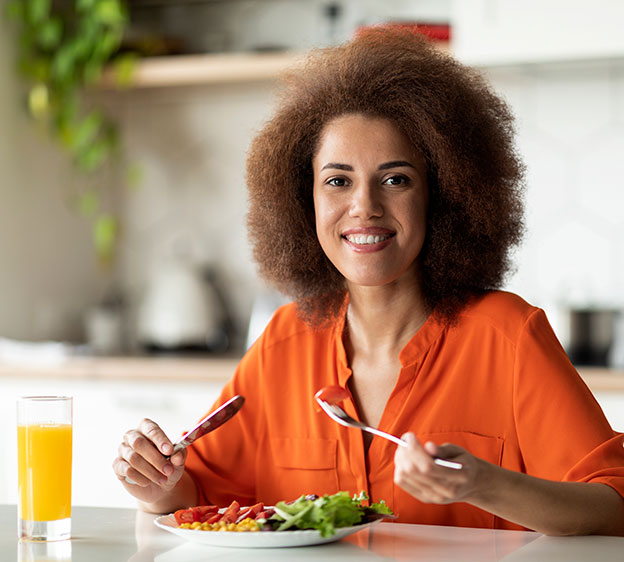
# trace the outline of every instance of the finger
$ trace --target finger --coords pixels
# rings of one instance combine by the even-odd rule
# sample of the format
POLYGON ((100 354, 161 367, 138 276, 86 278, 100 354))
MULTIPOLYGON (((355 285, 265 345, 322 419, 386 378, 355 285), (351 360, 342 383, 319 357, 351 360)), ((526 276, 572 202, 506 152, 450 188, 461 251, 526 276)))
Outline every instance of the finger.
POLYGON ((119 446, 119 455, 133 470, 132 474, 128 474, 127 470, 125 475, 137 483, 142 481, 132 476, 137 472, 150 481, 158 485, 164 485, 167 481, 167 476, 173 472, 173 467, 167 462, 170 469, 166 470, 166 466, 160 470, 150 462, 136 449, 125 444, 119 446))
POLYGON ((466 452, 466 450, 456 445, 448 443, 444 443, 444 444, 436 446, 436 455, 441 458, 448 459, 452 459, 461 455, 466 452))
POLYGON ((435 503, 439 504, 448 503, 456 500, 456 487, 452 484, 448 482, 440 482, 430 479, 424 479, 413 474, 407 474, 397 473, 395 476, 395 483, 400 487, 421 501, 429 503, 435 503))
POLYGON ((115 474, 120 481, 128 483, 128 484, 137 485, 141 487, 145 487, 151 484, 151 481, 139 472, 135 470, 122 458, 116 458, 113 464, 113 467, 115 474))
POLYGON ((172 443, 162 429, 153 421, 145 417, 140 423, 137 430, 152 441, 157 449, 164 455, 170 455, 173 451, 173 445, 172 443))
POLYGON ((431 472, 436 467, 431 456, 423 447, 417 439, 414 434, 410 432, 403 435, 402 438, 408 445, 407 447, 399 447, 395 456, 403 460, 403 464, 407 465, 411 464, 413 468, 424 474, 431 472))
POLYGON ((187 456, 188 452, 186 448, 185 448, 171 456, 169 460, 175 468, 183 467, 185 463, 187 456))
MULTIPOLYGON (((153 441, 137 430, 130 430, 124 437, 124 442, 120 447, 120 452, 123 450, 125 454, 121 455, 128 460, 127 455, 129 454, 125 447, 129 448, 136 452, 151 465, 155 467, 158 471, 167 476, 173 474, 174 468, 170 461, 157 449, 153 441)), ((134 467, 134 463, 129 463, 134 467)))
POLYGON ((440 504, 447 503, 451 501, 446 491, 440 489, 434 484, 430 482, 411 477, 405 474, 395 473, 395 484, 417 499, 423 502, 440 504))

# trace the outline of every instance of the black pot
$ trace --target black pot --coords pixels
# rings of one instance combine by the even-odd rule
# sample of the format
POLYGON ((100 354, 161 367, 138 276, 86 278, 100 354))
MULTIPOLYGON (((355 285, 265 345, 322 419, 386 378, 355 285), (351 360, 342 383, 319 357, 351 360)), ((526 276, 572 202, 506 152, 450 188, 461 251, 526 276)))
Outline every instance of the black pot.
POLYGON ((607 366, 609 362, 609 355, 614 342, 615 327, 618 311, 610 309, 586 308, 588 309, 573 309, 569 311, 569 343, 566 351, 573 364, 578 365, 607 366))

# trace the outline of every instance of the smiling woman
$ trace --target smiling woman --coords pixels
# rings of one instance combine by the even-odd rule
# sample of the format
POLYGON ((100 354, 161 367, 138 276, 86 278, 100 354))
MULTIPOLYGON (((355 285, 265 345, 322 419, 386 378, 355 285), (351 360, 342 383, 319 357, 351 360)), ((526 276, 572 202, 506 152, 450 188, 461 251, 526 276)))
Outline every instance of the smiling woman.
POLYGON ((510 111, 481 78, 408 31, 381 28, 363 33, 345 45, 312 53, 307 64, 290 76, 275 114, 252 142, 248 156, 249 234, 262 275, 296 300, 280 308, 224 388, 220 402, 238 393, 246 397, 245 407, 230 422, 188 447, 188 454, 166 458, 172 444, 155 423, 147 421, 125 435, 114 469, 125 487, 150 510, 167 511, 193 504, 271 504, 305 494, 366 493, 373 501, 386 500, 400 522, 514 529, 528 528, 551 534, 624 534, 624 437, 613 430, 558 342, 543 311, 512 294, 498 290, 510 265, 509 252, 522 234, 522 168, 514 150, 510 111), (348 416, 404 440, 405 446, 334 422, 317 407, 314 394, 325 386, 345 388, 342 404, 348 416))
POLYGON ((348 114, 328 122, 321 135, 317 151, 313 159, 313 196, 315 211, 317 236, 323 252, 346 280, 347 285, 377 286, 418 275, 418 258, 425 239, 428 192, 426 166, 423 158, 404 134, 389 120, 366 117, 360 114, 348 114))

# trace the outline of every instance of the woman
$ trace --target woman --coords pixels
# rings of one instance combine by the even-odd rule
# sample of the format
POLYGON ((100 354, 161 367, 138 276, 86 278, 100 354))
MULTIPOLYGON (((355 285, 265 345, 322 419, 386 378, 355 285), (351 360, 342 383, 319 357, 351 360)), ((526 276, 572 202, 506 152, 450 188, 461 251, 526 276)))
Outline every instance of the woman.
POLYGON ((373 501, 385 500, 404 522, 535 530, 549 534, 624 534, 624 453, 622 436, 614 432, 557 341, 543 312, 514 295, 497 290, 510 266, 509 253, 522 233, 522 167, 513 151, 511 115, 480 77, 410 33, 381 29, 362 35, 346 45, 312 54, 303 70, 291 75, 275 115, 254 140, 248 158, 247 178, 250 196, 249 232, 261 274, 296 301, 278 310, 263 334, 245 356, 218 402, 240 393, 246 397, 245 407, 226 425, 167 460, 172 443, 154 422, 146 420, 125 435, 113 467, 121 482, 146 510, 162 512, 204 503, 271 503, 304 495, 366 490, 373 501), (366 423, 405 437, 407 448, 335 424, 315 406, 313 395, 321 387, 338 384, 351 391, 345 410, 366 423), (452 459, 464 465, 460 471, 436 465, 433 457, 452 459))

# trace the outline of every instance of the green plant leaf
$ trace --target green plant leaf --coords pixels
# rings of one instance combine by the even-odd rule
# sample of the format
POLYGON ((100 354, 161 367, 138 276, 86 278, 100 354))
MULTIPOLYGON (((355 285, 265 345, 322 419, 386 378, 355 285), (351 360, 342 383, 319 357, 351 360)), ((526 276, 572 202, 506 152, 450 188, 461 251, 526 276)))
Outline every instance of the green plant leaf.
POLYGON ((22 0, 12 0, 6 4, 5 11, 6 15, 10 20, 15 21, 19 21, 23 22, 25 15, 24 5, 22 0))
POLYGON ((51 5, 51 0, 27 0, 26 7, 27 21, 32 25, 36 25, 41 23, 49 17, 51 5))
POLYGON ((49 92, 46 84, 42 83, 37 83, 30 90, 28 98, 28 104, 29 110, 32 116, 38 119, 40 119, 48 115, 50 106, 49 101, 49 92))
POLYGON ((93 235, 96 250, 101 259, 110 260, 113 256, 118 234, 118 223, 116 218, 109 214, 102 214, 95 220, 93 235))
POLYGON ((63 27, 61 19, 57 17, 50 19, 42 24, 39 28, 37 35, 37 42, 40 47, 46 50, 51 50, 57 47, 60 43, 63 31, 63 27))
POLYGON ((123 9, 120 3, 116 0, 98 0, 94 7, 94 14, 98 21, 102 23, 111 25, 116 24, 122 24, 127 20, 123 9))
POLYGON ((103 117, 98 111, 92 111, 76 126, 74 137, 73 135, 71 148, 74 153, 78 154, 86 150, 94 141, 99 132, 103 122, 103 117))
POLYGON ((117 87, 122 88, 127 88, 131 86, 133 82, 139 56, 134 53, 125 53, 125 54, 118 56, 113 63, 113 70, 117 87))
POLYGON ((99 206, 99 196, 96 191, 91 189, 81 195, 78 200, 78 209, 81 215, 85 217, 90 218, 94 216, 99 206))
POLYGON ((61 84, 71 84, 73 75, 74 75, 75 57, 75 52, 71 43, 61 46, 53 56, 51 68, 51 78, 55 81, 61 84))
POLYGON ((97 141, 87 147, 76 156, 76 164, 81 170, 88 173, 93 172, 102 166, 111 152, 111 144, 104 139, 98 139, 97 141))
POLYGON ((97 0, 76 0, 75 3, 76 11, 79 12, 86 12, 92 9, 94 6, 97 0))

